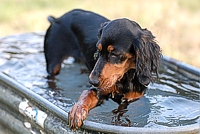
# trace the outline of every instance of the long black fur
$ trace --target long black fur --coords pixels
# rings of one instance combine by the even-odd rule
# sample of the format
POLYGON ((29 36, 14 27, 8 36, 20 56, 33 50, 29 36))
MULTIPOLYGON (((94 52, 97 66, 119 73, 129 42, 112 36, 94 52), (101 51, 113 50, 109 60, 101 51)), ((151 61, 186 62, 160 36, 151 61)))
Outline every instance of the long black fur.
POLYGON ((141 93, 145 91, 149 83, 153 81, 153 79, 157 77, 158 73, 158 67, 161 55, 160 47, 155 40, 155 38, 149 30, 141 28, 138 23, 127 19, 118 19, 111 21, 97 14, 87 11, 77 9, 69 12, 65 14, 59 18, 50 17, 48 18, 51 24, 46 33, 44 43, 44 50, 47 66, 47 71, 50 76, 56 75, 60 70, 55 74, 54 70, 58 64, 60 66, 62 62, 66 57, 70 56, 74 57, 78 61, 83 61, 86 65, 89 71, 95 70, 93 74, 97 81, 98 80, 104 65, 107 61, 108 54, 107 47, 112 44, 118 50, 122 52, 131 54, 135 57, 135 61, 136 68, 128 70, 123 76, 121 80, 116 82, 116 86, 120 92, 110 93, 106 95, 101 95, 101 92, 98 92, 99 102, 102 102, 103 99, 110 97, 115 101, 119 103, 123 102, 123 95, 131 91, 137 92, 141 93), (96 44, 98 45, 100 42, 103 46, 104 50, 100 53, 99 51, 99 57, 93 58, 96 51, 96 44), (97 61, 95 60, 100 59, 97 61))
MULTIPOLYGON (((98 37, 99 39, 97 45, 102 43, 103 48, 107 48, 107 46, 111 44, 116 48, 120 48, 120 51, 123 51, 125 53, 131 53, 135 58, 136 69, 131 69, 127 72, 126 72, 121 80, 116 83, 116 85, 120 92, 118 93, 115 92, 113 98, 113 93, 108 94, 108 96, 112 96, 111 98, 115 101, 119 103, 125 102, 127 100, 122 100, 123 98, 123 94, 125 94, 131 91, 137 92, 141 93, 145 91, 149 83, 154 81, 154 79, 158 77, 158 69, 159 63, 161 56, 161 51, 159 46, 155 40, 155 38, 152 33, 148 30, 146 29, 142 29, 136 22, 126 19, 119 19, 108 22, 105 22, 101 27, 99 31, 98 37)), ((95 72, 94 75, 99 75, 93 78, 98 78, 100 75, 101 69, 99 69, 103 67, 99 67, 97 66, 102 66, 103 63, 96 63, 96 65, 94 71, 95 72)), ((101 54, 99 54, 101 58, 106 57, 105 53, 109 53, 106 51, 101 54)), ((105 99, 105 94, 104 97, 105 99)))
POLYGON ((97 35, 101 24, 105 22, 110 21, 104 17, 92 12, 79 9, 76 9, 69 12, 68 12, 59 18, 55 18, 51 16, 48 19, 51 25, 49 27, 45 35, 44 46, 44 50, 46 62, 46 69, 50 77, 58 74, 60 70, 58 70, 55 74, 54 69, 55 71, 56 66, 61 66, 62 61, 66 58, 70 56, 74 57, 76 61, 79 61, 84 62, 89 70, 90 71, 92 70, 94 65, 96 61, 93 57, 95 52, 96 52, 96 47, 95 45, 98 40, 97 35))

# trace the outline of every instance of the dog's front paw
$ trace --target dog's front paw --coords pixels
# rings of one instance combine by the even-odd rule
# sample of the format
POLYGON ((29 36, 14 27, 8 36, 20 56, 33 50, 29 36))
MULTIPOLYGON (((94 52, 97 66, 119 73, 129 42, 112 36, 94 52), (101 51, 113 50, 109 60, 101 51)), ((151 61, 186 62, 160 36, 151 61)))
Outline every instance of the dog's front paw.
POLYGON ((69 127, 73 130, 77 129, 82 125, 84 120, 86 119, 88 112, 88 108, 85 108, 87 107, 78 103, 74 105, 71 110, 68 114, 68 121, 69 127))

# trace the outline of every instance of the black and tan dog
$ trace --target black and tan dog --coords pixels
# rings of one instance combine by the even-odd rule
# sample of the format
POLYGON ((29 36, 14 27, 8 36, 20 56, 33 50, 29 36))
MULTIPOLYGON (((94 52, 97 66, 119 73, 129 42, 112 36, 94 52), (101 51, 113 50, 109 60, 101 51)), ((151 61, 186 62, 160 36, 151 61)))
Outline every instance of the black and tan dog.
POLYGON ((53 17, 49 17, 48 20, 49 20, 51 24, 46 33, 44 43, 44 50, 46 61, 46 68, 49 75, 49 76, 53 76, 59 73, 61 66, 62 61, 69 56, 70 56, 74 57, 76 61, 80 61, 84 62, 89 70, 90 72, 95 64, 95 62, 96 62, 93 57, 95 52, 96 52, 96 48, 95 44, 97 43, 98 39, 97 40, 98 28, 99 30, 101 24, 109 20, 97 14, 90 12, 78 9, 69 12, 60 17, 61 18, 56 19, 53 17))
POLYGON ((83 122, 86 118, 89 110, 103 103, 103 100, 110 98, 119 104, 123 103, 127 104, 143 96, 148 85, 155 77, 157 77, 159 61, 161 56, 160 48, 153 38, 155 38, 149 30, 143 29, 135 22, 128 19, 118 19, 111 21, 109 21, 103 17, 91 12, 79 10, 74 10, 55 20, 51 24, 50 28, 49 28, 45 37, 45 55, 47 63, 47 70, 50 75, 54 75, 58 73, 60 69, 60 65, 63 59, 67 56, 74 56, 76 59, 84 61, 91 72, 89 76, 89 82, 94 86, 87 90, 83 91, 77 103, 74 105, 69 113, 69 124, 72 129, 75 129, 81 126, 83 122), (98 54, 96 62, 94 58, 94 54, 98 54), (98 41, 96 38, 98 32, 98 41), (99 27, 102 22, 101 28, 99 27), (97 52, 95 52, 97 47, 97 52))

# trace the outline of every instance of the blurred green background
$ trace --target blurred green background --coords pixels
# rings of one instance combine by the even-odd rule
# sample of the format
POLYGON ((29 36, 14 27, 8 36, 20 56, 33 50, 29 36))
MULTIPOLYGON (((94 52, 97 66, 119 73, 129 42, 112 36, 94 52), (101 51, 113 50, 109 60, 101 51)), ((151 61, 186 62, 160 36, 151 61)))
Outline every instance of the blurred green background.
POLYGON ((47 20, 47 15, 52 15, 58 17, 71 10, 75 8, 79 8, 92 11, 102 15, 112 20, 113 19, 126 17, 137 22, 144 28, 148 28, 155 35, 158 42, 162 49, 163 54, 195 66, 200 68, 200 0, 58 0, 1 0, 0 5, 0 37, 3 37, 9 35, 27 32, 31 32, 44 31, 49 27, 49 23, 47 20))

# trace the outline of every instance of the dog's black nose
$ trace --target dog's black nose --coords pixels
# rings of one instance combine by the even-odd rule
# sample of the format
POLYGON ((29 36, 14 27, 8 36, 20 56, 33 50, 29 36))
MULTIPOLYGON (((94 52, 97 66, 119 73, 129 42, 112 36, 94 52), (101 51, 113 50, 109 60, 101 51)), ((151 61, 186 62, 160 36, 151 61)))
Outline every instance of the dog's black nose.
POLYGON ((100 80, 90 79, 89 78, 89 83, 96 87, 98 87, 100 82, 98 81, 100 80))

